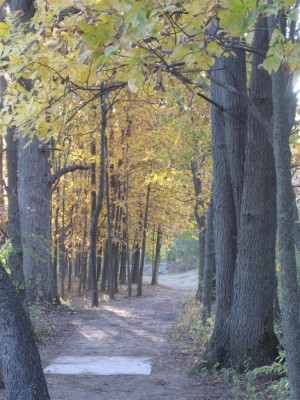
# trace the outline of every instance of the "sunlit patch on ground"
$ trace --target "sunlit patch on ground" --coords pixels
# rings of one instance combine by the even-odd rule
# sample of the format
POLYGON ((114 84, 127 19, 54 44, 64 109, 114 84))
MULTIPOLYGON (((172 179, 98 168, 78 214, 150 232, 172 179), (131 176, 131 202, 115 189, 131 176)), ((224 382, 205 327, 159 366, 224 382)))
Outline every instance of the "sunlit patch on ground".
POLYGON ((149 358, 129 357, 118 357, 96 356, 83 356, 79 357, 73 356, 62 356, 55 359, 53 363, 46 368, 45 368, 44 372, 49 374, 74 375, 151 375, 151 364, 149 358))

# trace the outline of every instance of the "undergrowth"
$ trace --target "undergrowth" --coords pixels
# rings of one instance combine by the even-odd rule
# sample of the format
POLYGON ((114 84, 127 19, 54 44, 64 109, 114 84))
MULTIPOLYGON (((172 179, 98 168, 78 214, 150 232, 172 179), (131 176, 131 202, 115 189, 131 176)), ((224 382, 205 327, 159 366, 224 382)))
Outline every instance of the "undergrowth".
POLYGON ((43 343, 52 336, 55 329, 54 325, 49 323, 46 317, 45 319, 46 310, 41 302, 36 301, 28 305, 28 310, 29 314, 32 324, 36 339, 38 342, 43 343))
POLYGON ((196 341, 203 348, 208 342, 212 332, 213 322, 212 318, 208 320, 206 326, 202 322, 200 312, 200 304, 198 300, 194 298, 184 298, 182 304, 183 302, 183 308, 179 315, 179 320, 176 326, 175 331, 177 338, 183 337, 188 337, 192 341, 196 341))
MULTIPOLYGON (((288 382, 286 374, 285 355, 283 351, 279 351, 279 356, 273 364, 264 366, 251 370, 247 367, 247 360, 245 360, 245 373, 241 374, 232 368, 222 369, 217 365, 212 368, 208 369, 207 365, 199 360, 201 354, 210 340, 213 328, 214 319, 209 319, 204 326, 201 317, 201 309, 199 301, 193 298, 184 298, 182 305, 182 309, 179 315, 179 319, 175 329, 175 336, 179 343, 180 352, 193 363, 192 369, 191 373, 208 373, 218 380, 223 378, 230 381, 232 385, 232 399, 237 400, 289 400, 289 391, 288 382)), ((278 337, 282 336, 281 325, 277 324, 276 328, 278 337)))

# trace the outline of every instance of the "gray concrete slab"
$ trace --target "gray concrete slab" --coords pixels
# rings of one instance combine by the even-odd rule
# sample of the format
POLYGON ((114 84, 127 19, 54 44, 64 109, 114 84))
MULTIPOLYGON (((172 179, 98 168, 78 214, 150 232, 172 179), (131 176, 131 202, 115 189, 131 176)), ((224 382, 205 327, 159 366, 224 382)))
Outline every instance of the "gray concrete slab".
POLYGON ((43 370, 45 374, 77 375, 151 375, 151 367, 150 358, 134 357, 119 357, 97 356, 62 356, 55 359, 53 363, 43 370))

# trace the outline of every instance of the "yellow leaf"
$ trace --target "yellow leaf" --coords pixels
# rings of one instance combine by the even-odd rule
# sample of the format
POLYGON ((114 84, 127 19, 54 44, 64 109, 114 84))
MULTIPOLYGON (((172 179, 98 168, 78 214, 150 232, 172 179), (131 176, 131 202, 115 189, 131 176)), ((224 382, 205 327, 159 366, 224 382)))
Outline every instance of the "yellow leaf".
POLYGON ((9 26, 5 23, 4 22, 0 22, 0 38, 1 40, 5 40, 9 38, 10 36, 10 30, 9 26))

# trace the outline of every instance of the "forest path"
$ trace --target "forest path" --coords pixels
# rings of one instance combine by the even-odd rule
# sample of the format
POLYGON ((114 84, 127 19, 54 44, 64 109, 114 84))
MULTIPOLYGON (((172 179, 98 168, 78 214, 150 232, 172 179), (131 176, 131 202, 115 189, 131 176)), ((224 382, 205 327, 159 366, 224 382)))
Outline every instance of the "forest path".
MULTIPOLYGON (((182 299, 185 295, 193 296, 197 285, 186 279, 189 273, 166 277, 160 277, 168 286, 152 287, 146 284, 143 297, 119 298, 109 303, 101 303, 99 310, 88 308, 78 308, 72 319, 72 324, 75 328, 70 336, 60 346, 59 356, 110 356, 141 357, 150 358, 152 370, 150 375, 112 375, 108 376, 90 375, 64 375, 46 374, 49 389, 52 400, 64 399, 81 400, 87 399, 92 400, 117 400, 121 399, 132 400, 175 400, 224 399, 229 400, 231 397, 228 384, 219 384, 215 387, 200 377, 195 375, 190 376, 177 357, 170 340, 171 330, 177 321, 182 299)), ((42 354, 44 365, 48 365, 47 359, 53 363, 53 358, 49 360, 49 354, 42 354)))
POLYGON ((53 374, 45 373, 50 394, 52 400, 66 399, 71 400, 173 400, 202 400, 219 399, 228 400, 232 399, 229 383, 206 376, 188 374, 188 367, 183 364, 180 350, 175 348, 172 336, 172 329, 176 324, 182 303, 182 298, 186 296, 194 296, 197 284, 190 284, 190 279, 184 279, 189 273, 172 277, 160 278, 169 286, 158 286, 144 285, 144 297, 125 298, 121 296, 110 302, 101 302, 98 310, 89 307, 89 298, 84 305, 82 300, 73 300, 73 311, 67 314, 66 312, 56 316, 60 322, 60 333, 55 343, 41 347, 41 356, 44 368, 55 362, 56 357, 72 356, 81 357, 94 356, 143 357, 150 360, 152 369, 150 375, 70 375, 53 374))

